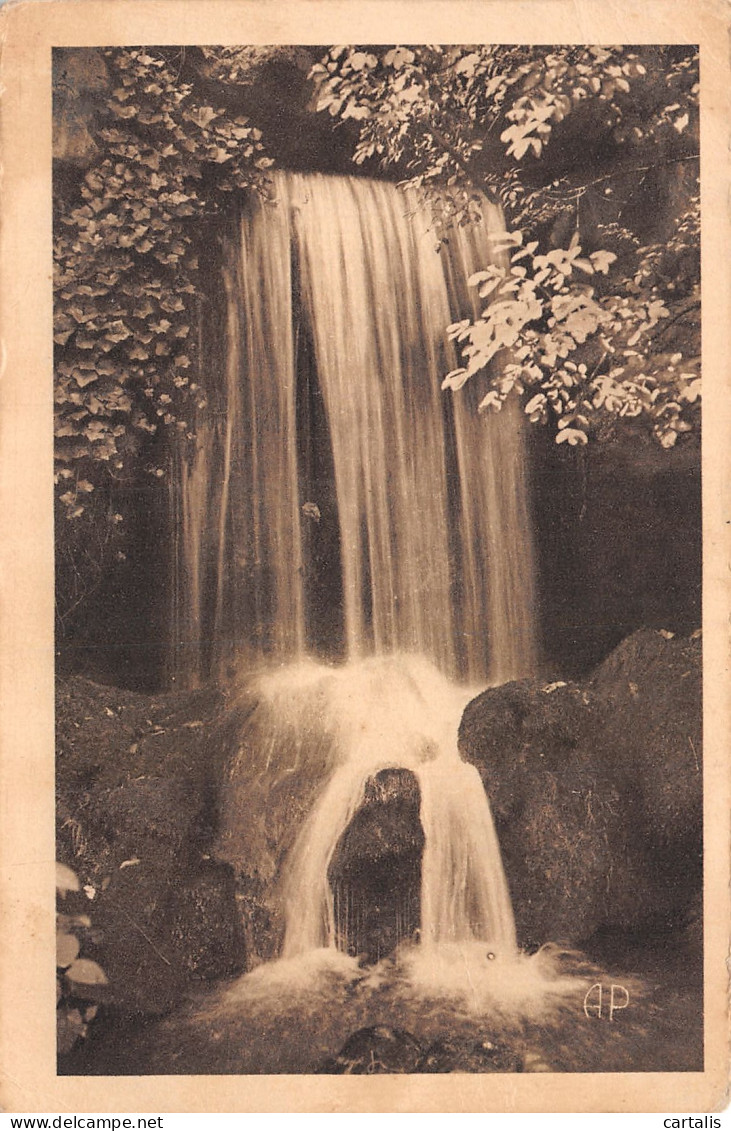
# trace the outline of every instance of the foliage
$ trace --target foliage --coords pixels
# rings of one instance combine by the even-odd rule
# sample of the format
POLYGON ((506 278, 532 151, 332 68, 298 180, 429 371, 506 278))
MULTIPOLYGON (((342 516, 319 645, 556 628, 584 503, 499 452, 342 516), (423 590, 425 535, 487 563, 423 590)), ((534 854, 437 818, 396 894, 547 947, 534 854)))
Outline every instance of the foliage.
MULTIPOLYGON (((553 385, 536 378, 546 398, 539 419, 574 411, 559 387, 584 364, 607 392, 592 417, 603 411, 635 415, 642 365, 622 352, 627 340, 608 323, 611 292, 626 299, 638 318, 662 300, 669 314, 643 331, 643 349, 652 359, 651 389, 640 398, 663 444, 690 418, 671 370, 663 394, 660 368, 680 351, 684 354, 682 372, 693 370, 699 350, 693 312, 698 306, 698 193, 693 160, 697 146, 697 56, 688 48, 554 47, 545 54, 532 47, 398 47, 334 48, 313 69, 318 108, 358 129, 353 161, 394 167, 431 202, 440 236, 480 215, 486 195, 503 203, 511 226, 524 231, 524 246, 540 238, 546 254, 569 251, 570 227, 580 230, 580 245, 615 256, 596 302, 602 309, 603 361, 596 353, 600 323, 573 347, 565 334, 562 374, 552 371, 553 385), (643 242, 625 219, 650 170, 661 166, 677 168, 689 161, 679 209, 684 214, 671 242, 643 242), (672 349, 665 328, 677 320, 687 339, 672 349)), ((74 520, 79 534, 68 541, 69 608, 93 586, 118 551, 121 508, 112 488, 137 473, 140 455, 150 476, 165 474, 153 437, 170 433, 193 437, 195 413, 206 403, 196 343, 202 296, 200 257, 228 194, 241 189, 266 193, 268 165, 260 133, 245 118, 215 101, 227 84, 250 84, 276 54, 267 48, 205 48, 200 51, 209 84, 192 82, 183 49, 113 48, 104 50, 104 105, 93 126, 94 157, 72 202, 59 193, 56 221, 56 471, 59 514, 74 520), (80 522, 92 506, 105 531, 88 540, 80 522)), ((465 374, 483 373, 487 355, 479 346, 498 316, 495 312, 458 332, 467 349, 465 374)), ((540 284, 545 302, 569 297, 587 312, 587 279, 573 266, 560 297, 548 276, 540 284)), ((528 335, 552 330, 544 315, 520 325, 528 335)), ((502 404, 504 384, 488 389, 487 406, 502 404)), ((534 359, 531 342, 518 334, 512 345, 534 359)), ((614 323, 628 329, 633 317, 615 312, 614 323)), ((533 385, 524 368, 513 389, 533 385)), ((505 279, 492 296, 505 300, 505 279)))
MULTIPOLYGON (((260 132, 246 120, 205 102, 188 82, 180 81, 177 55, 157 49, 111 48, 103 51, 111 89, 94 138, 98 155, 84 176, 75 208, 61 201, 55 224, 56 472, 59 502, 67 518, 79 519, 107 476, 120 479, 146 439, 164 430, 191 435, 191 419, 204 400, 197 374, 197 333, 201 247, 211 235, 207 223, 220 212, 225 195, 237 190, 266 191, 266 169, 272 162, 264 153, 260 132)), ((111 524, 120 521, 116 509, 106 507, 111 524)), ((153 461, 147 470, 158 477, 164 472, 153 461)))
POLYGON ((577 46, 552 48, 548 54, 536 47, 484 46, 456 47, 334 48, 311 71, 317 86, 317 107, 342 121, 349 119, 359 122, 359 137, 353 156, 358 165, 377 155, 383 165, 406 169, 408 186, 435 191, 446 221, 467 222, 479 205, 476 186, 514 210, 529 206, 537 184, 562 187, 545 169, 557 172, 555 150, 563 149, 563 173, 595 169, 609 151, 613 165, 621 164, 617 146, 630 158, 657 147, 666 159, 695 149, 678 143, 684 136, 695 139, 698 122, 697 53, 680 49, 577 46))
MULTIPOLYGON (((60 1053, 68 1053, 79 1039, 86 1037, 89 1025, 97 1014, 99 1001, 105 999, 108 980, 104 972, 97 963, 80 955, 81 939, 92 925, 88 915, 71 912, 65 908, 57 913, 56 949, 57 953, 57 1027, 58 1049, 60 1053)), ((65 865, 56 863, 56 889, 63 906, 68 893, 80 891, 79 880, 75 873, 65 865)))
MULTIPOLYGON (((494 377, 479 407, 499 410, 510 393, 534 392, 524 407, 532 422, 545 422, 551 417, 557 420, 556 442, 585 445, 590 432, 601 429, 604 417, 635 418, 644 414, 663 447, 673 447, 679 435, 690 431, 696 422, 700 385, 697 357, 683 361, 682 353, 663 350, 660 323, 670 315, 658 284, 648 287, 642 270, 617 291, 601 294, 587 279, 607 273, 617 256, 601 249, 583 257, 577 232, 567 249, 555 249, 539 255, 537 240, 522 247, 522 232, 507 233, 501 246, 515 248, 508 261, 475 274, 469 281, 483 299, 491 298, 479 319, 462 321, 449 328, 449 336, 463 343, 464 365, 446 376, 443 386, 459 390, 468 378, 483 371, 499 352, 511 351, 505 364, 494 377)), ((649 275, 656 255, 648 253, 642 262, 649 275)))
POLYGON ((524 394, 529 418, 556 424, 556 441, 582 445, 590 434, 603 435, 619 418, 640 418, 666 448, 697 421, 699 334, 695 313, 699 305, 699 195, 697 177, 698 93, 697 52, 685 48, 553 47, 547 53, 532 47, 397 47, 387 48, 334 47, 311 71, 318 88, 318 108, 340 121, 354 120, 360 129, 353 160, 359 164, 375 159, 404 173, 404 185, 419 190, 431 204, 439 238, 448 240, 450 227, 480 218, 486 196, 501 203, 515 232, 504 245, 513 249, 512 261, 487 267, 473 278, 480 297, 490 301, 479 318, 459 322, 449 333, 463 345, 464 364, 444 380, 454 390, 479 373, 490 381, 482 406, 498 409, 510 393, 524 394), (668 241, 647 240, 648 216, 640 201, 649 184, 663 184, 677 214, 676 230, 668 241), (492 358, 510 348, 502 372, 490 376, 486 368, 492 358))
POLYGON ((203 47, 199 49, 202 59, 201 70, 211 78, 229 85, 236 84, 250 88, 261 81, 264 72, 269 65, 286 63, 299 69, 306 74, 312 65, 312 49, 303 46, 279 44, 275 45, 250 45, 203 47))

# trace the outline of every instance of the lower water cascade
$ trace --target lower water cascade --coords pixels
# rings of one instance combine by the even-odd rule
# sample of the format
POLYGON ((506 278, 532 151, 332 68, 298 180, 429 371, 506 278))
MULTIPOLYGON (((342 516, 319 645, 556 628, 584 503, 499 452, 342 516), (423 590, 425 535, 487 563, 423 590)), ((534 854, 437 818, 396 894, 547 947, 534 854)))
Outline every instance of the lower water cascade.
POLYGON ((367 781, 387 766, 411 770, 418 783, 421 798, 420 817, 424 835, 422 867, 420 941, 424 948, 433 943, 486 940, 502 951, 513 952, 516 944, 512 910, 491 815, 478 770, 460 760, 456 742, 459 718, 471 694, 453 685, 422 658, 400 657, 351 665, 337 673, 321 675, 337 717, 337 748, 341 758, 304 825, 292 851, 286 881, 284 958, 320 947, 337 945, 338 931, 328 869, 340 839, 362 801, 367 781))
POLYGON ((589 984, 568 953, 549 945, 528 956, 517 945, 512 906, 488 799, 477 769, 461 760, 457 743, 460 717, 477 690, 450 680, 422 655, 373 656, 336 666, 311 659, 265 668, 242 684, 236 753, 228 768, 217 854, 238 866, 254 863, 257 879, 263 882, 273 923, 279 922, 281 943, 264 962, 220 994, 206 1008, 217 1023, 242 1011, 249 1018, 296 1014, 298 1021, 342 1009, 344 1017, 377 1007, 391 1017, 426 1014, 441 1025, 489 1015, 492 1024, 511 1033, 526 1020, 549 1023, 577 1009, 589 984), (393 826, 364 839, 362 815, 396 780, 403 791, 391 817, 407 815, 406 849, 395 847, 407 864, 404 875, 389 871, 393 826), (375 914, 387 910, 385 945, 373 943, 373 900, 379 867, 388 889, 375 914), (363 878, 358 885, 342 866, 343 845, 350 836, 363 878))
POLYGON ((497 259, 493 238, 503 230, 500 211, 484 201, 482 222, 454 230, 440 248, 420 201, 393 185, 352 178, 279 173, 273 183, 273 201, 243 208, 224 254, 225 302, 210 359, 219 376, 192 453, 182 455, 176 500, 178 538, 172 667, 179 683, 191 686, 212 677, 241 687, 240 726, 223 793, 218 852, 256 877, 280 937, 279 949, 228 993, 229 1004, 291 996, 326 972, 346 979, 363 979, 360 934, 364 911, 351 883, 332 878, 345 838, 355 836, 356 818, 386 771, 407 771, 418 795, 418 850, 409 882, 388 891, 393 938, 368 961, 396 961, 413 992, 447 995, 480 1010, 489 1002, 534 1002, 547 965, 519 954, 510 897, 488 800, 478 770, 461 759, 456 740, 464 707, 479 690, 535 671, 534 570, 521 412, 508 406, 494 418, 477 412, 480 389, 445 395, 440 380, 457 362, 445 331, 450 322, 476 314, 468 277, 497 259))

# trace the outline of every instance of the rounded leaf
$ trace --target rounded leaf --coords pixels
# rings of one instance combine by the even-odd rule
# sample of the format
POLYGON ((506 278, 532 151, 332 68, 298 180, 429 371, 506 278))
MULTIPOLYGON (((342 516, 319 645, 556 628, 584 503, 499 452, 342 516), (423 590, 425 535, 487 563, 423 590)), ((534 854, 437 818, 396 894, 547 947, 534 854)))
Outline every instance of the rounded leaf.
POLYGON ((108 980, 106 975, 100 966, 95 962, 89 959, 82 958, 72 962, 66 973, 69 980, 82 986, 103 985, 108 984, 108 980))
POLYGON ((56 887, 57 891, 64 895, 69 891, 76 891, 80 890, 80 886, 79 881, 75 873, 67 866, 57 862, 56 865, 56 887))
POLYGON ((80 949, 79 941, 75 935, 61 932, 57 934, 57 943, 56 954, 57 958, 56 965, 62 968, 69 967, 77 957, 80 949))

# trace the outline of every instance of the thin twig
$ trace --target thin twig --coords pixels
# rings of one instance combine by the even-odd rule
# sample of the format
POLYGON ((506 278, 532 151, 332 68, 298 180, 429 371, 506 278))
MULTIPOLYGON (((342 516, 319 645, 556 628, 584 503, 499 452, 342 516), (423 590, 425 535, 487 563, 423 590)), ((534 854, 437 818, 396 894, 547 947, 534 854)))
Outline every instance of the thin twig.
POLYGON ((170 961, 159 949, 146 933, 118 903, 116 903, 117 908, 128 921, 133 928, 138 931, 156 953, 168 966, 172 965, 170 961))

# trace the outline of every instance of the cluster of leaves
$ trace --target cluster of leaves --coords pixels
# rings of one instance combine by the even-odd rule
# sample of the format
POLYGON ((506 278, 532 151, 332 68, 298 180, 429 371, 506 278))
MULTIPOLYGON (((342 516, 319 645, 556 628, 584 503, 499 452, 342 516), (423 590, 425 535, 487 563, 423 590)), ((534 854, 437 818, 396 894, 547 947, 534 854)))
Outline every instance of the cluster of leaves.
MULTIPOLYGON (((253 189, 265 193, 271 159, 266 156, 259 131, 245 119, 203 102, 191 84, 180 81, 174 53, 151 49, 117 48, 104 50, 111 91, 96 136, 97 158, 85 174, 75 206, 62 201, 55 223, 56 469, 59 502, 67 518, 80 519, 105 475, 122 477, 144 438, 166 429, 191 436, 191 419, 204 400, 197 374, 197 329, 201 248, 211 233, 207 222, 220 211, 222 199, 234 190, 253 189)), ((116 510, 109 509, 109 522, 118 522, 116 510)), ((151 465, 148 471, 161 477, 162 468, 151 465)))
POLYGON ((697 356, 684 361, 682 353, 664 350, 653 332, 670 314, 657 281, 641 287, 654 274, 655 248, 633 280, 626 280, 620 291, 601 292, 592 279, 607 274, 617 256, 602 249, 583 256, 577 232, 566 249, 554 249, 539 255, 537 240, 524 245, 520 230, 495 239, 496 252, 512 253, 471 277, 469 283, 487 303, 479 318, 459 322, 448 328, 449 337, 461 343, 465 364, 446 376, 443 387, 457 390, 473 375, 484 372, 498 353, 507 359, 494 374, 480 407, 499 410, 509 395, 530 393, 524 410, 533 422, 555 421, 557 443, 586 444, 589 434, 600 429, 605 417, 632 418, 644 415, 662 446, 672 447, 680 434, 691 431, 696 422, 700 385, 697 356))
POLYGON ((431 202, 443 212, 440 223, 444 229, 454 220, 465 223, 479 214, 479 198, 474 189, 485 180, 479 173, 476 160, 485 145, 485 139, 501 111, 519 61, 523 59, 522 49, 511 49, 498 67, 492 48, 483 49, 484 66, 475 67, 476 55, 462 48, 397 46, 387 50, 335 47, 310 71, 317 88, 317 108, 340 120, 359 122, 359 137, 352 157, 357 165, 377 157, 383 167, 396 166, 409 172, 408 184, 428 194, 435 187, 431 202), (485 119, 485 111, 491 115, 491 123, 485 119))
POLYGON ((639 151, 648 145, 674 146, 679 135, 697 128, 697 58, 689 52, 676 57, 660 50, 648 56, 622 47, 578 46, 552 48, 547 55, 531 47, 483 46, 373 48, 335 47, 312 70, 319 108, 340 120, 357 120, 360 132, 353 159, 358 165, 376 156, 384 167, 397 166, 408 172, 405 184, 451 197, 455 221, 468 222, 475 207, 475 186, 516 209, 531 190, 537 167, 520 163, 526 157, 541 158, 557 126, 570 116, 606 140, 639 151))
POLYGON ((63 908, 57 912, 56 948, 57 952, 57 1031, 58 1051, 63 1054, 69 1052, 78 1040, 87 1036, 89 1025, 97 1014, 99 1002, 106 999, 108 980, 102 968, 91 959, 80 956, 83 936, 91 930, 91 920, 87 914, 71 912, 64 905, 69 892, 80 892, 80 883, 74 871, 62 864, 56 863, 56 890, 63 908))
POLYGON ((199 52, 205 62, 204 67, 205 73, 216 81, 250 87, 256 84, 262 76, 262 72, 271 64, 289 63, 299 68, 305 73, 309 71, 312 61, 311 49, 302 46, 277 44, 279 45, 251 45, 200 47, 199 52))
POLYGON ((430 203, 439 237, 448 241, 450 228, 480 219, 487 198, 501 202, 515 232, 504 242, 513 259, 479 272, 472 281, 488 304, 479 318, 458 323, 449 332, 463 347, 464 364, 444 380, 453 390, 478 373, 486 377, 490 360, 501 353, 501 372, 492 376, 482 406, 498 410, 510 393, 523 394, 530 419, 555 424, 557 442, 579 444, 620 418, 641 418, 665 448, 697 423, 699 332, 693 313, 699 306, 699 201, 697 184, 698 58, 692 49, 577 46, 552 48, 545 54, 531 47, 432 47, 334 48, 311 71, 318 90, 318 108, 339 120, 356 120, 360 133, 353 160, 359 164, 376 158, 404 173, 403 185, 420 191, 430 203), (666 243, 644 245, 624 216, 637 208, 649 173, 685 167, 676 231, 666 243))

